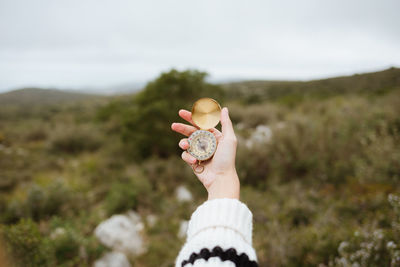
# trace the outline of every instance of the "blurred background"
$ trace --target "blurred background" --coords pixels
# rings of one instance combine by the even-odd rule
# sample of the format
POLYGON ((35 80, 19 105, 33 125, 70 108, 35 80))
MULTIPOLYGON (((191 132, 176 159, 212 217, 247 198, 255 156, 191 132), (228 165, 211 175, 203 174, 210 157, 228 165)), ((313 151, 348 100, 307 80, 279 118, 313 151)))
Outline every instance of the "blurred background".
POLYGON ((2 240, 0 247, 0 266, 172 266, 185 237, 187 222, 195 208, 206 200, 206 192, 191 170, 180 158, 178 142, 182 137, 170 130, 170 123, 179 120, 177 113, 180 108, 190 109, 196 99, 205 96, 214 98, 229 108, 239 142, 237 168, 242 186, 241 198, 254 213, 254 245, 261 266, 400 266, 400 37, 399 2, 394 0, 316 1, 189 1, 175 0, 153 1, 56 1, 0 0, 0 229, 2 240))

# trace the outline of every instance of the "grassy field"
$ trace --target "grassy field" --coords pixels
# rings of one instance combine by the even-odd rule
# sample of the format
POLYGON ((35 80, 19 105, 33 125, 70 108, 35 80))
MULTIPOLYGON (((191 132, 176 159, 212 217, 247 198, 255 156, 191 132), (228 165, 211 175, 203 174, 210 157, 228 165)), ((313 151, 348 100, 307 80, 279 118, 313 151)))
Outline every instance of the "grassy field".
POLYGON ((134 209, 144 218, 155 214, 159 220, 153 225, 145 223, 145 238, 148 248, 145 254, 130 259, 133 266, 173 266, 174 260, 184 240, 177 237, 180 221, 189 219, 196 206, 205 201, 206 193, 189 168, 181 161, 177 147, 178 136, 170 131, 169 124, 178 119, 177 112, 179 107, 189 108, 195 99, 203 94, 218 98, 223 105, 229 107, 239 141, 237 168, 242 185, 241 200, 248 204, 254 215, 254 245, 261 266, 352 266, 400 266, 400 259, 400 69, 392 68, 386 71, 307 82, 254 81, 217 85, 205 84, 203 73, 170 71, 146 86, 144 91, 136 95, 109 98, 75 94, 63 97, 54 92, 45 100, 36 94, 44 94, 41 90, 28 90, 29 96, 23 93, 0 95, 0 226, 6 249, 12 255, 16 266, 89 266, 107 250, 94 236, 93 231, 98 224, 112 215, 134 209), (193 203, 179 203, 175 197, 175 188, 184 184, 194 195, 193 203), (53 233, 60 227, 66 230, 63 235, 55 237, 53 233))

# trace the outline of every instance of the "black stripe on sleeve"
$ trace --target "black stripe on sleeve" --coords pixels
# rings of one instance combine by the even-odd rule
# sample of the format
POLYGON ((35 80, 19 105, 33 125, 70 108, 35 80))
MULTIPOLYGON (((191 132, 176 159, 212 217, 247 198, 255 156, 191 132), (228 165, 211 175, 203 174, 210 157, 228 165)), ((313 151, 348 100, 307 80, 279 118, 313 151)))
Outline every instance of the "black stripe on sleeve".
POLYGON ((181 266, 183 267, 187 264, 191 263, 192 265, 198 259, 205 259, 206 261, 211 257, 220 257, 221 261, 225 261, 229 260, 235 263, 236 267, 258 267, 258 263, 255 261, 251 261, 248 256, 244 252, 238 255, 236 250, 233 248, 228 249, 224 251, 221 247, 217 246, 211 250, 205 248, 201 249, 200 253, 192 253, 188 260, 183 261, 181 266))

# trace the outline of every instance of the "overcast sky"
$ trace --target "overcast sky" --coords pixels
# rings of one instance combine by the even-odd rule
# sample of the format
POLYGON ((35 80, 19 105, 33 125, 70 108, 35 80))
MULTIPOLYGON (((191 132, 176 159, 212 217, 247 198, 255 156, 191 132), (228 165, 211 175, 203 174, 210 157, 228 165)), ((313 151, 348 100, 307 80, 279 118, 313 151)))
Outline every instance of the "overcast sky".
POLYGON ((180 69, 194 68, 209 72, 213 81, 236 79, 308 79, 378 70, 393 66, 400 67, 400 0, 295 0, 291 1, 243 0, 171 0, 149 1, 119 0, 0 0, 0 92, 26 86, 54 87, 67 89, 88 88, 107 88, 118 85, 143 83, 154 78, 162 71, 166 71, 173 67, 180 69))

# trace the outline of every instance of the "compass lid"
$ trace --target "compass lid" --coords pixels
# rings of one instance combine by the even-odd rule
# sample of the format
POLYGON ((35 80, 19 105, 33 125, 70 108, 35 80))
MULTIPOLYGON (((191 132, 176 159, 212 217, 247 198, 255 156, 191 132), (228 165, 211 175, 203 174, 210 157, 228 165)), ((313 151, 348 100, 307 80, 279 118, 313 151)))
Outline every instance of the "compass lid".
POLYGON ((192 108, 192 119, 195 124, 201 129, 206 130, 210 129, 214 127, 218 124, 220 120, 220 116, 221 108, 218 102, 211 98, 201 98, 195 102, 192 108))

